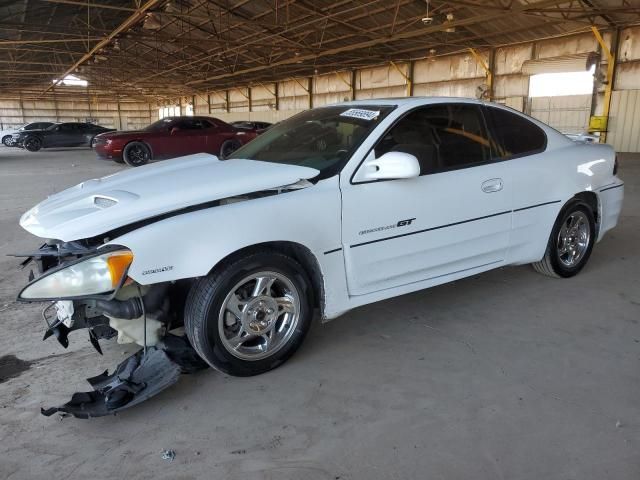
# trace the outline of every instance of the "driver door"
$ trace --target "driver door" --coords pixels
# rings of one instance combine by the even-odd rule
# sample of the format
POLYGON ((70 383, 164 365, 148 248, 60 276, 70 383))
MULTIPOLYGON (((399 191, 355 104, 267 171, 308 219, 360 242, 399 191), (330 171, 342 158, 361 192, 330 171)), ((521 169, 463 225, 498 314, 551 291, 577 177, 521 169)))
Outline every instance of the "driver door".
POLYGON ((169 156, 174 157, 198 153, 207 152, 207 131, 202 120, 195 118, 188 118, 179 120, 170 132, 170 141, 168 142, 169 156))
POLYGON ((72 145, 75 137, 74 136, 76 131, 75 128, 75 124, 71 123, 64 123, 57 126, 56 130, 53 134, 45 136, 45 145, 42 146, 51 147, 62 147, 72 145))
POLYGON ((497 266, 504 260, 509 241, 511 222, 511 181, 505 162, 492 163, 492 147, 480 108, 472 103, 430 105, 411 111, 389 129, 370 153, 368 158, 378 158, 388 151, 400 151, 416 156, 421 166, 421 176, 408 179, 358 182, 358 171, 351 179, 341 178, 343 206, 342 231, 349 295, 361 295, 428 280, 446 279, 447 275, 481 271, 497 266))

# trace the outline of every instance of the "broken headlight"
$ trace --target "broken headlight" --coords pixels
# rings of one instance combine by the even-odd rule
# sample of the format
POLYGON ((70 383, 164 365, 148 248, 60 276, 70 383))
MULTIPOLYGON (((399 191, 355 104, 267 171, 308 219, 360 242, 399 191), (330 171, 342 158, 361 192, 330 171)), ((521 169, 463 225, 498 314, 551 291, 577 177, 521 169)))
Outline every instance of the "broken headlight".
POLYGON ((125 249, 120 249, 88 257, 84 257, 74 263, 51 270, 25 287, 18 296, 18 300, 33 301, 41 301, 59 299, 68 299, 113 293, 123 282, 129 267, 133 260, 133 253, 125 249))

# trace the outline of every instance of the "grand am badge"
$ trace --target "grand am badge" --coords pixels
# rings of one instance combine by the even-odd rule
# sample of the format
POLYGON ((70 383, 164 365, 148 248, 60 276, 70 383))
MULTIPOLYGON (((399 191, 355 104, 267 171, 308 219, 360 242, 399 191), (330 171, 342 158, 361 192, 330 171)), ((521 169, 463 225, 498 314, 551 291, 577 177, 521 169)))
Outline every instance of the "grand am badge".
POLYGON ((173 266, 171 265, 169 266, 165 266, 161 267, 142 271, 142 275, 146 275, 160 273, 169 271, 173 270, 173 266))
POLYGON ((411 225, 411 223, 417 218, 411 218, 409 219, 405 219, 399 221, 395 224, 379 227, 374 228, 360 231, 358 235, 363 235, 397 228, 411 225))

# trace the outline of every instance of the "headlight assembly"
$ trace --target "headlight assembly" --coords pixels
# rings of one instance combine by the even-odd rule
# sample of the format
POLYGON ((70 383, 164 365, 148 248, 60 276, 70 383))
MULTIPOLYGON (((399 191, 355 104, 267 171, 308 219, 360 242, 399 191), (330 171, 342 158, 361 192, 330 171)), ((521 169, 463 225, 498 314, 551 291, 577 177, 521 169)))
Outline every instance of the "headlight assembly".
POLYGON ((128 250, 116 250, 105 253, 81 259, 75 263, 52 270, 26 286, 18 296, 18 300, 33 301, 41 301, 59 299, 67 299, 97 295, 109 294, 113 292, 122 284, 129 267, 133 260, 133 253, 128 250))

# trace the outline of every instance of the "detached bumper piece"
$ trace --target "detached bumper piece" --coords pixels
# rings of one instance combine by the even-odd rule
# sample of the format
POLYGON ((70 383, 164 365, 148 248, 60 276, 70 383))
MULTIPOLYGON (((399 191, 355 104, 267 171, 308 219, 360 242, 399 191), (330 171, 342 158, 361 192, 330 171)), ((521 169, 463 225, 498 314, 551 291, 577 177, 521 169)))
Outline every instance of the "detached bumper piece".
POLYGON ((139 351, 122 362, 110 376, 107 371, 100 375, 87 379, 94 391, 74 393, 70 401, 60 406, 40 410, 43 415, 50 416, 58 412, 85 419, 113 414, 139 404, 176 383, 182 373, 193 373, 208 367, 191 346, 186 338, 169 334, 155 346, 139 351))

